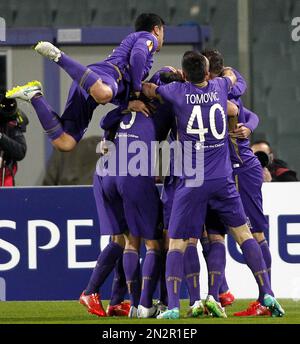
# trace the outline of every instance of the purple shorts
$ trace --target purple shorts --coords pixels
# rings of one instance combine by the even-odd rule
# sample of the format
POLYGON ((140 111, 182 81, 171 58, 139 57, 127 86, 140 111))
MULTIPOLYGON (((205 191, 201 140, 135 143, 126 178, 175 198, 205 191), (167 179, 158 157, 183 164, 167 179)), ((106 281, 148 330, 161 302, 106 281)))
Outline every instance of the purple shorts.
POLYGON ((203 185, 199 187, 186 187, 183 178, 178 184, 175 192, 169 227, 169 237, 176 239, 201 238, 208 205, 217 212, 224 224, 233 227, 237 227, 246 223, 246 217, 239 194, 231 177, 226 177, 213 180, 204 181, 203 185))
MULTIPOLYGON (((95 109, 99 104, 82 88, 78 84, 77 82, 73 81, 69 91, 68 97, 64 111, 61 117, 61 121, 65 132, 72 136, 77 142, 82 138, 92 118, 93 113, 95 109)), ((115 67, 107 62, 99 62, 101 63, 93 64, 88 66, 91 70, 98 74, 100 79, 112 89, 113 93, 113 98, 127 92, 124 82, 120 79, 120 75, 115 68, 115 67)))
POLYGON ((134 236, 150 240, 160 239, 162 236, 162 209, 158 191, 153 178, 139 176, 135 177, 129 176, 111 176, 99 177, 96 173, 94 176, 94 193, 99 220, 101 235, 113 235, 122 234, 128 231, 134 236))
POLYGON ((168 229, 171 212, 173 203, 174 195, 177 183, 179 179, 173 176, 167 176, 164 181, 161 197, 161 198, 163 205, 163 217, 164 229, 168 229))
MULTIPOLYGON (((263 172, 260 164, 238 173, 238 170, 234 170, 233 176, 234 176, 237 188, 239 192, 247 217, 247 222, 252 233, 262 232, 266 232, 268 228, 268 223, 267 219, 263 213, 262 200, 262 195, 261 191, 263 180, 263 172)), ((223 235, 227 233, 227 228, 212 209, 208 208, 205 225, 209 234, 219 234, 223 235)))

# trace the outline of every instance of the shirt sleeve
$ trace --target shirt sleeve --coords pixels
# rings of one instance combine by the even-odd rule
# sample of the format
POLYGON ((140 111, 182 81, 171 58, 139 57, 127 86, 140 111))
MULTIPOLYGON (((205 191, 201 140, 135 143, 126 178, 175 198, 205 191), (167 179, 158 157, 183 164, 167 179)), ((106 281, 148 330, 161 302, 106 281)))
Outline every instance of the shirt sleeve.
POLYGON ((245 121, 244 126, 250 129, 252 133, 255 129, 256 129, 259 123, 259 118, 255 113, 244 107, 243 109, 245 118, 245 121))
POLYGON ((176 99, 175 95, 178 87, 180 87, 176 84, 180 84, 177 82, 173 82, 168 84, 160 86, 156 89, 156 91, 157 95, 161 96, 164 100, 168 101, 171 103, 175 103, 176 99))
POLYGON ((118 125, 124 115, 123 112, 126 109, 125 105, 120 107, 119 107, 107 113, 101 120, 100 124, 101 128, 107 131, 113 128, 118 125))
POLYGON ((232 69, 235 74, 237 78, 237 80, 235 84, 233 86, 231 90, 230 95, 233 97, 239 97, 243 95, 246 91, 247 89, 247 85, 246 81, 242 75, 237 71, 233 69, 232 69))
POLYGON ((141 91, 142 87, 142 82, 148 74, 153 62, 152 56, 156 50, 158 43, 155 37, 149 34, 150 35, 138 39, 134 45, 131 52, 130 59, 130 69, 131 79, 133 91, 141 91))
POLYGON ((228 94, 229 94, 231 90, 233 85, 231 79, 225 76, 226 77, 218 77, 213 80, 214 81, 215 79, 218 83, 221 89, 228 94))

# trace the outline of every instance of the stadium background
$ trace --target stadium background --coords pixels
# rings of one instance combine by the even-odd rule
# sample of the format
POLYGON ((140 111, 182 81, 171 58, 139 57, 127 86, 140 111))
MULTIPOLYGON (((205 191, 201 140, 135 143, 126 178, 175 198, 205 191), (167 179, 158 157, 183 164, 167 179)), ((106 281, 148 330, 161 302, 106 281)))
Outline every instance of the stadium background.
MULTIPOLYGON (((1 42, 0 49, 2 86, 9 87, 35 79, 39 80, 44 84, 46 96, 58 112, 62 112, 71 80, 67 75, 32 51, 29 47, 37 40, 48 36, 60 40, 59 47, 83 64, 95 62, 106 57, 117 43, 118 37, 125 37, 137 13, 148 11, 159 13, 171 27, 173 44, 166 44, 155 60, 153 71, 159 66, 172 65, 179 67, 182 53, 186 50, 199 45, 218 48, 224 55, 226 64, 238 68, 248 79, 248 91, 244 102, 260 116, 260 124, 253 138, 268 139, 279 157, 287 161, 294 170, 300 171, 300 120, 298 116, 300 98, 298 61, 300 57, 300 43, 292 39, 292 19, 300 15, 300 0, 204 0, 166 1, 158 0, 146 1, 115 0, 111 2, 104 1, 82 0, 39 1, 27 0, 19 1, 9 0, 0 2, 0 17, 5 18, 7 28, 6 33, 6 42, 1 42), (102 42, 102 45, 86 43, 79 37, 86 37, 86 42, 91 42, 90 36, 96 37, 94 42, 102 42), (114 27, 104 32, 102 27, 114 27), (63 31, 71 27, 72 31, 63 31)), ((280 251, 284 245, 279 234, 278 215, 300 215, 298 196, 300 187, 292 185, 283 190, 271 184, 267 189, 270 207, 267 212, 271 219, 271 230, 274 236, 271 245, 278 271, 275 281, 275 288, 282 282, 279 297, 299 298, 297 270, 299 272, 299 228, 295 226, 290 234, 294 235, 293 254, 296 260, 292 263, 283 261, 280 251), (289 275, 293 276, 291 280, 287 281, 281 277, 289 275), (285 291, 283 282, 290 286, 285 291)), ((30 123, 26 135, 28 146, 28 153, 26 159, 20 163, 17 184, 21 186, 36 186, 40 184, 51 151, 51 147, 30 105, 20 103, 20 107, 29 115, 30 123)), ((6 218, 3 203, 7 197, 0 193, 1 219, 16 218, 17 230, 24 230, 25 222, 30 219, 31 212, 21 216, 15 212, 6 218)), ((229 280, 239 278, 237 285, 241 289, 255 285, 247 283, 250 278, 249 274, 239 275, 240 270, 230 270, 232 264, 236 264, 230 257, 228 266, 229 280)), ((99 120, 111 107, 107 106, 97 109, 86 136, 102 134, 99 128, 99 120)), ((30 251, 26 241, 21 244, 20 251, 30 251)), ((16 238, 10 233, 5 238, 13 243, 16 238)), ((24 270, 20 270, 21 275, 30 272, 22 261, 24 270)), ((51 214, 43 214, 43 218, 51 220, 51 214)), ((239 296, 254 297, 255 292, 239 296)), ((41 198, 35 195, 37 204, 41 198)), ((59 264, 59 255, 55 261, 59 264)), ((17 210, 22 209, 22 203, 17 210)))

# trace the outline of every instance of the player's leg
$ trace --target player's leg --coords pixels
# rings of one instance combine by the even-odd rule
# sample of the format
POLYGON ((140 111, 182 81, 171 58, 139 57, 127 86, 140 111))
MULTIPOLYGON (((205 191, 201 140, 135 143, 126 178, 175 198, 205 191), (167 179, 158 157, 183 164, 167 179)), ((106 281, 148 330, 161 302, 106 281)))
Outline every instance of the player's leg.
MULTIPOLYGON (((263 181, 262 169, 260 165, 258 165, 237 175, 236 178, 238 181, 239 191, 246 214, 249 219, 251 233, 259 245, 268 271, 270 281, 271 283, 271 255, 269 247, 265 237, 264 233, 268 228, 268 222, 263 213, 261 188, 263 181)), ((246 310, 234 313, 235 316, 253 316, 270 315, 270 311, 263 305, 263 295, 259 295, 258 300, 251 302, 246 310)))
POLYGON ((184 273, 190 299, 190 307, 187 314, 188 317, 197 317, 202 315, 204 311, 203 305, 201 301, 200 292, 200 263, 197 248, 198 238, 190 238, 184 255, 184 273))
POLYGON ((225 273, 226 260, 225 243, 225 236, 227 232, 226 226, 222 223, 217 213, 208 207, 205 226, 208 234, 210 251, 207 254, 205 259, 207 264, 208 269, 209 285, 209 290, 210 288, 209 294, 214 296, 216 300, 220 302, 222 307, 230 305, 234 302, 234 297, 229 290, 226 280, 225 273), (219 295, 216 297, 217 288, 219 295))
POLYGON ((89 312, 100 316, 106 316, 106 314, 101 303, 99 290, 112 270, 113 270, 118 260, 122 257, 124 248, 123 233, 126 225, 124 221, 122 202, 120 198, 117 194, 113 177, 100 177, 95 173, 93 187, 99 221, 101 235, 111 235, 112 240, 98 256, 97 263, 94 269, 87 285, 80 298, 80 303, 87 306, 89 312))
POLYGON ((179 318, 180 298, 180 289, 184 273, 184 253, 188 244, 189 238, 199 238, 201 237, 204 220, 206 209, 205 192, 199 192, 199 188, 190 188, 185 186, 185 182, 183 179, 176 188, 170 220, 169 233, 170 240, 169 245, 169 250, 167 255, 166 268, 166 279, 168 295, 168 310, 157 317, 160 318, 175 319, 179 318))
POLYGON ((261 190, 263 182, 263 172, 260 164, 244 172, 238 175, 237 175, 239 187, 239 191, 246 214, 248 217, 251 225, 250 229, 253 236, 259 244, 266 264, 269 276, 271 282, 271 262, 272 262, 270 250, 264 234, 267 232, 269 225, 265 215, 263 214, 262 194, 261 190))
POLYGON ((129 296, 131 305, 128 317, 137 317, 137 312, 140 299, 141 291, 141 283, 140 264, 140 260, 139 251, 141 238, 133 235, 129 232, 126 232, 124 236, 125 236, 125 247, 123 255, 123 265, 129 296))
POLYGON ((66 54, 49 42, 40 42, 35 45, 35 50, 43 56, 46 57, 55 62, 68 73, 71 78, 78 83, 78 85, 84 89, 88 93, 93 97, 98 104, 105 104, 109 102, 113 97, 114 93, 111 87, 102 81, 101 76, 89 68, 81 64, 74 60, 66 54))
POLYGON ((149 317, 154 315, 156 309, 152 304, 152 300, 154 291, 159 278, 161 262, 160 243, 162 236, 162 209, 158 191, 153 178, 139 176, 135 177, 128 176, 119 178, 122 180, 121 189, 126 217, 131 236, 144 239, 146 245, 147 251, 142 270, 143 284, 138 310, 138 317, 149 317))
POLYGON ((174 176, 165 176, 164 183, 161 195, 161 199, 163 206, 163 220, 164 226, 163 237, 161 245, 161 253, 162 257, 161 270, 160 280, 159 295, 159 299, 158 306, 163 313, 167 308, 168 302, 168 296, 165 277, 166 269, 166 259, 168 251, 169 243, 168 230, 170 217, 173 203, 175 188, 176 188, 177 180, 174 176))
POLYGON ((44 130, 54 147, 61 151, 71 151, 76 145, 83 135, 91 119, 94 110, 98 104, 75 83, 75 82, 71 85, 65 110, 61 117, 57 114, 43 96, 41 84, 38 82, 31 82, 23 86, 19 86, 7 92, 10 98, 16 98, 28 101, 30 101, 36 112, 39 120, 44 130))
POLYGON ((162 319, 179 319, 180 299, 180 293, 181 285, 184 274, 184 261, 183 257, 188 243, 188 239, 176 239, 170 238, 166 264, 166 282, 168 294, 168 310, 160 314, 157 318, 162 319))
POLYGON ((166 271, 166 261, 169 244, 168 230, 164 230, 163 233, 163 238, 161 244, 161 257, 162 255, 161 262, 160 276, 159 285, 159 300, 157 305, 160 312, 161 311, 162 312, 166 310, 168 305, 168 295, 167 291, 165 275, 166 271))
POLYGON ((63 151, 69 151, 73 149, 76 145, 76 141, 69 135, 65 133, 59 116, 47 102, 43 96, 41 83, 37 81, 32 81, 22 86, 18 86, 8 91, 7 94, 8 98, 12 98, 30 101, 36 112, 44 130, 52 142, 54 146, 63 151))
MULTIPOLYGON (((127 293, 127 289, 126 278, 124 273, 123 264, 123 254, 117 261, 114 268, 114 276, 110 301, 106 312, 108 316, 128 316, 129 311, 130 307, 130 303, 124 301, 125 296, 127 293)), ((124 236, 112 236, 112 241, 118 243, 121 247, 125 248, 125 240, 124 236)))
POLYGON ((140 302, 138 308, 138 317, 143 318, 155 317, 157 314, 157 309, 156 305, 153 305, 153 295, 157 285, 160 276, 161 264, 162 259, 160 250, 161 246, 159 240, 151 240, 145 239, 145 245, 147 250, 142 269, 142 282, 141 295, 140 302))
POLYGON ((214 207, 218 212, 221 217, 222 221, 228 225, 235 240, 240 246, 246 263, 252 272, 257 283, 261 295, 263 295, 263 304, 269 308, 273 316, 283 316, 284 311, 278 302, 274 297, 273 291, 272 291, 268 274, 261 250, 257 242, 253 237, 247 224, 247 220, 240 197, 234 185, 233 181, 228 181, 228 183, 224 188, 219 191, 218 199, 215 199, 214 207))

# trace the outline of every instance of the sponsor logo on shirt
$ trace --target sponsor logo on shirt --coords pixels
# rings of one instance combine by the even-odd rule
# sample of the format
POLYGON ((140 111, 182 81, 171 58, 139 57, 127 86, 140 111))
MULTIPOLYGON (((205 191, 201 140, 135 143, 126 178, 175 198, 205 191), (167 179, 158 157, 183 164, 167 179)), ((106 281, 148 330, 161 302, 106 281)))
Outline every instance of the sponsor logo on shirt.
POLYGON ((153 48, 153 42, 151 40, 147 40, 146 43, 146 44, 148 48, 149 52, 151 52, 153 48))

